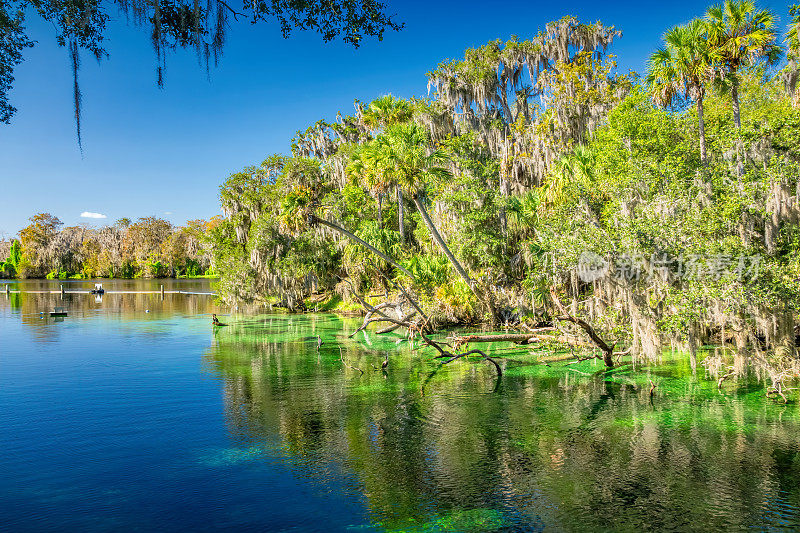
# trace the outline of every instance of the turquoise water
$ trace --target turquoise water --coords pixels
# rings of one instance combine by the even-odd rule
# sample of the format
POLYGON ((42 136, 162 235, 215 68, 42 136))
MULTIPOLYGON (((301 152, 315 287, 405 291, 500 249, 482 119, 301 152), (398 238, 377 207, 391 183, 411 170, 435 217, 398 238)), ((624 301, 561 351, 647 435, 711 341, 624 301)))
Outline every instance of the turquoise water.
MULTIPOLYGON (((534 365, 537 354, 497 348, 506 373, 499 381, 492 367, 474 359, 439 368, 426 351, 402 341, 400 335, 349 334, 359 322, 330 315, 232 315, 205 295, 105 295, 100 303, 90 295, 0 294, 0 531, 218 530, 305 531, 676 531, 797 530, 800 526, 800 422, 797 404, 772 403, 753 382, 726 385, 720 394, 714 382, 674 361, 653 370, 624 368, 607 375, 592 361, 569 367, 534 365), (67 307, 70 315, 61 320, 39 315, 56 305, 67 307), (209 313, 217 311, 229 326, 212 330, 209 313), (388 354, 390 364, 384 373, 379 366, 388 354), (649 392, 651 378, 657 387, 651 399, 649 392), (317 334, 325 341, 318 351, 317 334)), ((159 282, 103 282, 107 289, 157 290, 159 282)), ((168 288, 207 291, 209 282, 191 280, 168 288)), ((60 283, 26 282, 22 289, 57 288, 60 283)))

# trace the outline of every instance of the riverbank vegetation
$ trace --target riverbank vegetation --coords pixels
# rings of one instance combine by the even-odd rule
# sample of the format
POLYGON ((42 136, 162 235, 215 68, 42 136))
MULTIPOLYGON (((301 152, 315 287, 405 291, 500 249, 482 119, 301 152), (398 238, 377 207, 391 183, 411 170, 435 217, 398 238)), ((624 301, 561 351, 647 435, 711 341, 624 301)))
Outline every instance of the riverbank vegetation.
POLYGON ((79 226, 64 227, 58 218, 48 213, 39 213, 30 218, 30 224, 19 232, 18 238, 0 243, 0 264, 0 277, 25 279, 30 278, 64 279, 119 278, 191 277, 214 274, 210 261, 211 255, 204 234, 219 221, 191 220, 183 227, 175 227, 168 221, 154 217, 141 218, 135 222, 124 218, 111 225, 101 227, 79 226))
MULTIPOLYGON (((722 378, 754 368, 768 373, 777 396, 788 378, 798 374, 795 339, 800 272, 798 223, 800 192, 800 111, 798 107, 798 9, 790 8, 791 32, 779 36, 774 14, 744 0, 710 8, 704 16, 666 32, 662 48, 654 52, 644 75, 618 71, 612 49, 621 32, 600 22, 587 24, 566 16, 529 38, 515 37, 466 50, 462 58, 443 61, 427 74, 430 97, 401 99, 388 95, 368 103, 356 101, 353 113, 315 124, 293 138, 290 155, 275 155, 226 179, 219 192, 224 219, 209 232, 222 295, 229 301, 276 305, 298 312, 334 298, 362 307, 371 321, 421 334, 452 324, 488 324, 517 329, 535 343, 543 334, 602 358, 609 367, 622 357, 655 362, 667 347, 685 349, 695 367, 697 348, 708 343, 722 347, 703 363, 722 378)), ((463 338, 456 346, 434 346, 447 361, 469 351, 469 345, 492 340, 463 338)))

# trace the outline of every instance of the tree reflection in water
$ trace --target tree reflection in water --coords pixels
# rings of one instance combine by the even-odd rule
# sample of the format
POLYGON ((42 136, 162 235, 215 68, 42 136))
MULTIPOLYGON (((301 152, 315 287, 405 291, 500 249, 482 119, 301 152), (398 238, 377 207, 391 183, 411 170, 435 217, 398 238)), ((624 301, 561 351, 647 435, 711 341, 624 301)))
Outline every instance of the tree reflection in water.
MULTIPOLYGON (((332 316, 255 316, 215 335, 205 363, 223 378, 229 430, 243 447, 277 442, 299 476, 314 478, 324 490, 333 473, 352 477, 350 490, 364 495, 374 523, 389 529, 730 530, 798 526, 798 466, 800 466, 797 405, 776 405, 744 384, 735 393, 719 394, 714 383, 670 363, 650 373, 620 370, 618 373, 588 375, 567 368, 524 365, 507 361, 501 386, 495 388, 495 372, 481 365, 450 365, 429 376, 437 366, 422 350, 397 349, 396 337, 346 336, 358 323, 332 316), (387 352, 392 360, 386 375, 378 370, 387 352), (363 376, 342 364, 338 347, 348 365, 365 370, 363 376), (649 378, 659 385, 651 402, 649 378), (318 356, 316 334, 325 341, 318 356)), ((591 374, 594 363, 585 363, 584 373, 591 374)))

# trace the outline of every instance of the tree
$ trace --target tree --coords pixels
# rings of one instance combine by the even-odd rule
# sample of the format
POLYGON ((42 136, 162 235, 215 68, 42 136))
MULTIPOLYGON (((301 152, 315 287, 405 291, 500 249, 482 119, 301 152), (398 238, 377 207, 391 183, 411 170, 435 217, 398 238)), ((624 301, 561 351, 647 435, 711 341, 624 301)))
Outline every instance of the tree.
POLYGON ((0 275, 4 277, 14 277, 17 275, 22 258, 22 252, 19 240, 13 238, 8 249, 8 257, 6 261, 0 261, 0 275))
POLYGON ((22 49, 33 45, 23 26, 26 11, 32 11, 54 27, 58 45, 68 48, 73 76, 74 107, 78 140, 80 145, 81 94, 78 82, 81 50, 86 50, 99 60, 109 55, 105 47, 106 25, 112 11, 120 10, 130 23, 145 30, 150 36, 156 56, 157 84, 163 86, 167 54, 179 48, 193 50, 206 68, 217 64, 221 56, 231 21, 248 20, 253 23, 277 21, 285 39, 294 29, 316 31, 326 43, 337 38, 356 47, 368 36, 382 40, 386 29, 398 31, 404 26, 385 13, 386 5, 377 0, 303 0, 288 2, 277 0, 242 0, 239 10, 223 0, 87 0, 10 0, 0 4, 0 122, 8 123, 16 110, 8 101, 8 93, 12 87, 14 67, 22 61, 22 49))
POLYGON ((701 162, 705 165, 707 161, 707 154, 703 104, 707 86, 713 75, 711 64, 711 51, 708 45, 707 26, 702 20, 696 19, 685 25, 672 28, 664 36, 664 46, 653 53, 648 62, 646 80, 655 103, 662 107, 669 107, 680 97, 686 97, 694 100, 697 108, 701 162))
POLYGON ((426 186, 437 180, 444 179, 450 176, 450 172, 441 166, 448 158, 442 150, 430 150, 428 135, 422 127, 413 123, 394 125, 387 130, 386 134, 375 141, 378 154, 377 158, 381 167, 379 173, 381 181, 398 186, 411 197, 422 219, 434 240, 446 256, 455 270, 471 290, 477 294, 475 283, 452 252, 431 219, 424 204, 423 198, 426 186))
POLYGON ((800 5, 792 5, 789 9, 790 19, 789 28, 786 35, 785 42, 788 48, 788 62, 783 74, 786 87, 792 98, 792 103, 794 107, 800 106, 800 73, 800 5))
POLYGON ((320 217, 315 213, 317 202, 311 190, 304 187, 300 187, 289 192, 284 198, 282 203, 281 218, 281 225, 292 233, 299 233, 316 224, 320 224, 336 231, 356 243, 363 246, 394 267, 412 277, 414 276, 396 261, 375 247, 339 225, 320 217))
POLYGON ((23 24, 24 14, 22 9, 12 10, 3 2, 0 6, 0 122, 8 124, 17 109, 8 102, 8 93, 13 85, 14 77, 14 69, 22 60, 22 53, 23 49, 34 45, 25 33, 23 24))
MULTIPOLYGON (((384 130, 392 125, 410 121, 413 116, 413 106, 406 100, 396 98, 389 94, 373 101, 365 109, 361 109, 361 122, 367 127, 374 131, 380 129, 384 130)), ((398 185, 395 189, 398 207, 398 226, 401 242, 405 242, 405 228, 404 199, 402 190, 398 185)), ((383 195, 392 192, 385 190, 378 191, 379 199, 379 209, 383 195)))
POLYGON ((165 257, 164 246, 168 241, 173 231, 171 223, 163 219, 155 217, 145 217, 140 219, 129 227, 125 235, 124 248, 126 255, 134 260, 145 275, 159 278, 162 270, 161 259, 165 257))
POLYGON ((780 49, 775 43, 776 36, 774 16, 771 11, 758 9, 752 0, 725 0, 724 4, 710 7, 707 11, 705 19, 708 26, 708 43, 711 49, 714 69, 722 81, 729 84, 733 106, 733 117, 737 129, 741 129, 739 90, 741 69, 763 62, 774 65, 780 57, 780 49))
POLYGON ((50 263, 48 253, 51 249, 49 245, 58 233, 59 229, 63 224, 59 218, 49 213, 38 213, 29 219, 31 224, 19 231, 19 235, 24 255, 23 263, 28 262, 32 268, 31 272, 26 272, 26 275, 44 275, 44 270, 50 263))

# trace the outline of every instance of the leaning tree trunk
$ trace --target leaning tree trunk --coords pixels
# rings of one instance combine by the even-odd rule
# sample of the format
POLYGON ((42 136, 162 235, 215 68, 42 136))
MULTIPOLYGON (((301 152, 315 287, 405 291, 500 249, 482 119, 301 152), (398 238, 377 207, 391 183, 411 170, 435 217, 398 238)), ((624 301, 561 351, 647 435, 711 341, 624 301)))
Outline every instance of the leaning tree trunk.
POLYGON ((313 221, 328 227, 340 233, 350 239, 360 244, 371 251, 382 259, 407 275, 413 279, 413 275, 393 259, 389 257, 376 248, 340 226, 318 217, 314 216, 313 221))
POLYGON ((404 200, 401 188, 398 185, 396 189, 398 208, 398 227, 400 235, 400 239, 401 243, 405 244, 405 234, 404 211, 404 200))
POLYGON ((697 108, 699 127, 700 153, 701 163, 705 166, 707 163, 707 154, 706 139, 704 119, 703 95, 700 95, 697 100, 697 108))
POLYGON ((415 205, 433 238, 448 258, 454 268, 475 295, 481 298, 481 296, 478 292, 474 282, 463 267, 455 257, 434 225, 418 194, 413 194, 413 200, 415 205))

